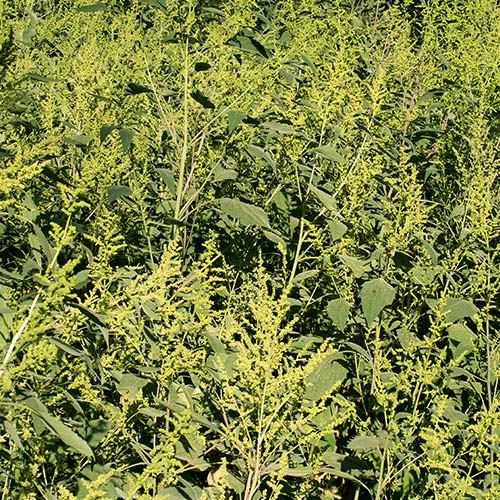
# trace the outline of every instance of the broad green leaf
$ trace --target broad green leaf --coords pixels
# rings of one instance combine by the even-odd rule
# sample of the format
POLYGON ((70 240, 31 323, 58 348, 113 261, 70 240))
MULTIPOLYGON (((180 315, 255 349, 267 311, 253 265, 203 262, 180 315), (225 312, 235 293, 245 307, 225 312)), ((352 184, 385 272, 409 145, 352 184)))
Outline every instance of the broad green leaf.
POLYGON ((356 436, 348 443, 347 448, 352 450, 367 449, 374 449, 378 448, 380 444, 379 439, 375 436, 363 435, 361 436, 356 436))
POLYGON ((20 438, 13 424, 7 420, 3 421, 5 432, 8 434, 12 441, 16 446, 22 450, 24 450, 24 447, 20 438))
POLYGON ((273 121, 269 121, 271 122, 266 122, 262 123, 262 127, 274 132, 278 133, 280 135, 292 135, 295 133, 292 127, 288 125, 279 122, 273 121))
POLYGON ((369 268, 369 263, 355 257, 350 256, 343 254, 339 254, 339 258, 352 272, 355 277, 358 278, 362 277, 369 268))
POLYGON ((347 226, 338 220, 328 220, 327 222, 332 238, 333 242, 334 241, 341 239, 347 231, 347 226))
POLYGON ((32 397, 24 400, 24 405, 32 411, 32 416, 41 419, 51 431, 55 434, 67 445, 83 455, 89 457, 93 456, 92 450, 85 440, 82 438, 60 420, 52 415, 50 415, 44 405, 37 399, 32 397))
POLYGON ((198 90, 195 90, 190 94, 192 98, 204 107, 204 108, 209 109, 214 109, 216 105, 212 103, 208 97, 198 90))
POLYGON ((108 10, 108 8, 104 3, 100 2, 96 2, 96 3, 83 6, 77 7, 77 11, 82 12, 94 12, 108 10))
POLYGON ((369 281, 364 284, 361 290, 360 294, 362 310, 369 327, 382 310, 393 302, 395 298, 395 291, 393 287, 388 284, 381 278, 377 278, 369 281))
POLYGON ((246 146, 247 153, 248 152, 253 158, 257 158, 262 159, 272 167, 274 168, 275 167, 275 163, 272 157, 269 152, 266 151, 262 148, 258 146, 251 144, 250 144, 246 146))
POLYGON ((119 127, 111 125, 106 124, 101 127, 99 137, 100 135, 100 142, 103 143, 106 139, 114 130, 119 128, 119 127))
POLYGON ((346 159, 336 151, 333 147, 325 145, 326 146, 321 146, 314 149, 314 151, 324 158, 339 163, 344 164, 346 163, 346 159))
POLYGON ((465 299, 459 298, 448 298, 445 304, 442 309, 442 311, 445 315, 446 322, 453 323, 457 321, 466 317, 473 318, 475 314, 479 312, 478 308, 471 302, 465 299))
POLYGON ((337 205, 335 197, 328 193, 320 189, 313 185, 311 185, 310 188, 311 190, 317 197, 326 209, 333 211, 337 210, 337 205))
POLYGON ((308 386, 305 393, 305 399, 314 402, 330 392, 334 387, 342 383, 345 379, 348 372, 346 368, 337 361, 339 355, 333 354, 318 365, 307 379, 308 386))
POLYGON ((225 169, 219 165, 215 168, 214 175, 214 182, 218 182, 226 180, 233 180, 237 178, 238 174, 236 170, 230 169, 225 169))
POLYGON ((286 249, 287 245, 283 238, 274 232, 270 231, 263 230, 263 233, 266 237, 268 239, 274 243, 283 247, 283 249, 286 249))
POLYGON ((153 90, 140 84, 129 82, 125 91, 126 94, 130 95, 134 95, 144 93, 153 93, 153 90))
POLYGON ((340 298, 329 301, 327 307, 327 312, 334 325, 343 331, 347 323, 349 316, 350 309, 350 305, 345 299, 340 298))
POLYGON ((52 262, 54 255, 54 250, 41 230, 36 224, 33 224, 33 228, 37 239, 43 252, 49 263, 52 262))
POLYGON ((229 110, 227 114, 228 118, 228 131, 230 135, 235 130, 245 117, 246 115, 243 113, 239 111, 233 110, 229 110))
POLYGON ((115 185, 107 187, 108 195, 108 200, 110 203, 122 198, 129 197, 133 192, 131 188, 127 186, 121 185, 115 185))
POLYGON ((229 216, 235 218, 244 226, 255 226, 264 227, 268 229, 271 229, 268 218, 268 216, 262 208, 242 202, 238 199, 221 198, 219 201, 222 211, 229 216))
POLYGON ((57 418, 47 413, 38 414, 51 428, 60 439, 67 445, 83 455, 88 457, 92 457, 93 453, 87 442, 57 418))
POLYGON ((319 272, 319 270, 315 269, 311 270, 308 270, 300 273, 295 276, 293 280, 294 283, 297 283, 313 277, 316 276, 319 272))
POLYGON ((130 148, 135 133, 132 129, 126 128, 120 128, 119 133, 122 145, 122 151, 125 152, 130 148))
POLYGON ((89 145, 92 139, 91 137, 87 135, 73 134, 72 136, 68 138, 68 137, 63 138, 63 142, 64 142, 68 144, 72 144, 78 146, 85 147, 89 145))
POLYGON ((136 401, 139 391, 148 384, 149 380, 137 376, 133 374, 127 373, 122 376, 117 386, 117 391, 122 395, 131 401, 136 401))

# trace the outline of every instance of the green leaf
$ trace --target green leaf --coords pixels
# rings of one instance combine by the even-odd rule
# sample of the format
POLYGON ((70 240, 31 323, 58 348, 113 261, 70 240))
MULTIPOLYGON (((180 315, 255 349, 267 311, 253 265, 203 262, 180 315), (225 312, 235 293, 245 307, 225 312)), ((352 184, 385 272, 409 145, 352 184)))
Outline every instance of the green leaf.
POLYGON ((269 121, 271 122, 266 122, 262 123, 262 127, 267 129, 270 131, 275 132, 279 135, 292 135, 295 133, 293 129, 293 128, 288 125, 279 122, 273 121, 269 121))
POLYGON ((361 436, 356 436, 348 443, 347 448, 352 450, 369 449, 374 449, 378 448, 380 444, 379 439, 375 436, 363 435, 361 436))
POLYGON ((309 376, 306 381, 308 384, 305 394, 305 399, 314 402, 330 392, 334 387, 342 383, 345 379, 348 372, 346 368, 336 360, 339 358, 338 354, 332 354, 317 366, 309 376))
POLYGON ((7 420, 3 420, 5 421, 3 422, 5 431, 9 436, 14 444, 19 448, 24 451, 24 447, 20 438, 13 424, 7 420))
POLYGON ((198 90, 195 90, 190 94, 192 98, 204 107, 204 108, 209 109, 214 109, 215 105, 211 102, 209 98, 203 94, 198 90))
POLYGON ((119 127, 111 125, 106 124, 101 127, 99 136, 100 138, 100 142, 103 143, 113 130, 118 129, 119 127))
POLYGON ((250 144, 246 146, 246 150, 250 155, 253 158, 258 158, 263 160, 268 163, 271 167, 275 168, 275 164, 274 160, 270 154, 270 153, 266 151, 262 148, 258 146, 251 144, 250 144))
POLYGON ((211 65, 209 63, 205 62, 197 62, 194 67, 195 71, 199 72, 202 71, 206 71, 210 69, 211 67, 211 65))
POLYGON ((329 194, 313 185, 310 186, 311 191, 315 194, 320 201, 328 210, 335 211, 337 210, 337 205, 335 197, 329 194))
POLYGON ((442 311, 445 315, 445 320, 450 323, 453 323, 457 321, 466 317, 473 318, 479 311, 477 307, 471 302, 465 299, 459 298, 448 298, 445 304, 442 309, 442 311))
POLYGON ((338 220, 328 220, 327 222, 332 238, 333 242, 334 241, 341 239, 347 231, 347 226, 338 220))
POLYGON ((395 291, 393 287, 388 284, 381 278, 378 278, 365 283, 362 288, 360 294, 362 310, 369 327, 382 310, 393 302, 395 298, 395 291))
POLYGON ((136 401, 139 391, 148 384, 149 380, 137 376, 133 374, 127 373, 122 376, 117 386, 117 390, 121 395, 125 397, 131 401, 136 401))
POLYGON ((128 95, 135 95, 143 93, 153 93, 153 90, 140 84, 129 82, 127 85, 125 92, 128 95))
POLYGON ((338 327, 342 332, 345 328, 349 317, 350 305, 345 299, 340 298, 329 301, 327 307, 327 313, 334 325, 338 327))
POLYGON ((324 158, 339 163, 344 164, 346 163, 346 159, 336 151, 333 147, 329 146, 321 146, 319 147, 314 149, 314 151, 324 158))
POLYGON ((339 258, 352 272, 355 277, 358 278, 362 277, 369 268, 369 263, 355 257, 349 256, 345 254, 339 254, 339 258))
POLYGON ((238 199, 221 198, 219 201, 222 210, 225 214, 238 220, 244 226, 255 226, 264 227, 268 229, 271 229, 268 218, 268 216, 262 208, 242 202, 238 199))
POLYGON ((122 151, 125 152, 130 148, 135 133, 132 129, 124 128, 120 128, 119 133, 122 144, 122 151))
POLYGON ((107 187, 108 195, 108 200, 110 203, 122 198, 129 197, 133 192, 131 188, 127 186, 121 185, 115 185, 107 187))
POLYGON ((233 110, 229 110, 227 114, 228 118, 228 130, 229 134, 233 134, 232 133, 242 121, 246 116, 245 114, 239 111, 233 110))
POLYGON ((42 418, 58 437, 67 445, 83 455, 88 457, 92 457, 93 453, 87 442, 57 418, 47 413, 39 413, 40 418, 42 418))
POLYGON ((281 245, 284 249, 288 248, 286 243, 281 236, 277 234, 274 232, 264 230, 263 233, 266 237, 268 239, 274 243, 278 245, 281 245))
POLYGON ((77 11, 82 12, 93 12, 109 10, 107 6, 101 2, 96 2, 96 3, 88 5, 77 7, 77 11))
POLYGON ((25 406, 32 411, 32 416, 40 418, 52 432, 58 436, 65 444, 85 456, 89 457, 93 457, 93 452, 89 445, 77 434, 60 420, 54 416, 50 415, 45 407, 38 399, 32 397, 25 400, 24 401, 25 406))
POLYGON ((219 165, 215 168, 214 175, 214 181, 216 182, 220 182, 226 180, 232 180, 236 179, 238 176, 238 172, 232 169, 225 169, 219 165))

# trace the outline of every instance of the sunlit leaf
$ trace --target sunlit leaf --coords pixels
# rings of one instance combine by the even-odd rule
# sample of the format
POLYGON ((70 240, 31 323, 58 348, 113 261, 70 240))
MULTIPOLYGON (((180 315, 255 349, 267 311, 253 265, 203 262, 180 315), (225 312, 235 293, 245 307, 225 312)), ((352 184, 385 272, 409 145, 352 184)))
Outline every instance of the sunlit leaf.
POLYGON ((393 302, 395 298, 395 292, 394 288, 385 282, 382 278, 378 278, 369 281, 364 284, 360 292, 361 304, 364 315, 369 327, 382 310, 393 302))

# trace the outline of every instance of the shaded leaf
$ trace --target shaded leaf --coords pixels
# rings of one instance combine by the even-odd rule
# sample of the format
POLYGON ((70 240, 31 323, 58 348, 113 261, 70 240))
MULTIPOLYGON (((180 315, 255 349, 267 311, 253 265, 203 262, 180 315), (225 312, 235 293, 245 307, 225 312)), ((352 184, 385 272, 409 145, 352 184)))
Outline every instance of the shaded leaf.
POLYGON ((204 108, 209 109, 214 109, 215 105, 210 101, 210 99, 203 94, 198 90, 195 90, 190 94, 192 98, 204 107, 204 108))
POLYGON ((348 443, 347 448, 352 450, 367 449, 375 449, 379 447, 379 439, 375 436, 364 435, 360 436, 356 436, 348 443))
POLYGON ((135 95, 143 93, 153 93, 153 90, 147 87, 137 83, 129 82, 127 85, 125 92, 128 95, 135 95))
POLYGON ((133 374, 127 373, 122 376, 117 386, 117 390, 121 395, 125 397, 131 401, 136 401, 139 391, 148 384, 149 380, 137 376, 133 374))
POLYGON ((125 152, 130 148, 135 133, 132 129, 126 128, 120 128, 119 133, 122 145, 122 151, 125 152))
POLYGON ((211 68, 211 65, 209 63, 205 62, 197 62, 194 67, 196 72, 205 71, 206 71, 211 68))
POLYGON ((127 186, 121 185, 115 185, 107 187, 108 195, 108 200, 110 203, 122 198, 129 197, 133 192, 131 188, 127 186))

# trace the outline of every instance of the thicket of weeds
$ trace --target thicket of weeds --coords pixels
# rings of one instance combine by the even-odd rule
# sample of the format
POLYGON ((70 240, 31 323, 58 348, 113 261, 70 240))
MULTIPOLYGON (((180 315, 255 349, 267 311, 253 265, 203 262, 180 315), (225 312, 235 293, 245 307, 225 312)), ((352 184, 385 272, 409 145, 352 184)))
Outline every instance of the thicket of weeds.
POLYGON ((486 0, 336 0, 254 1, 150 0, 14 0, 0 3, 0 374, 0 482, 3 499, 305 499, 496 499, 500 497, 499 318, 499 269, 500 13, 495 2, 486 0))

